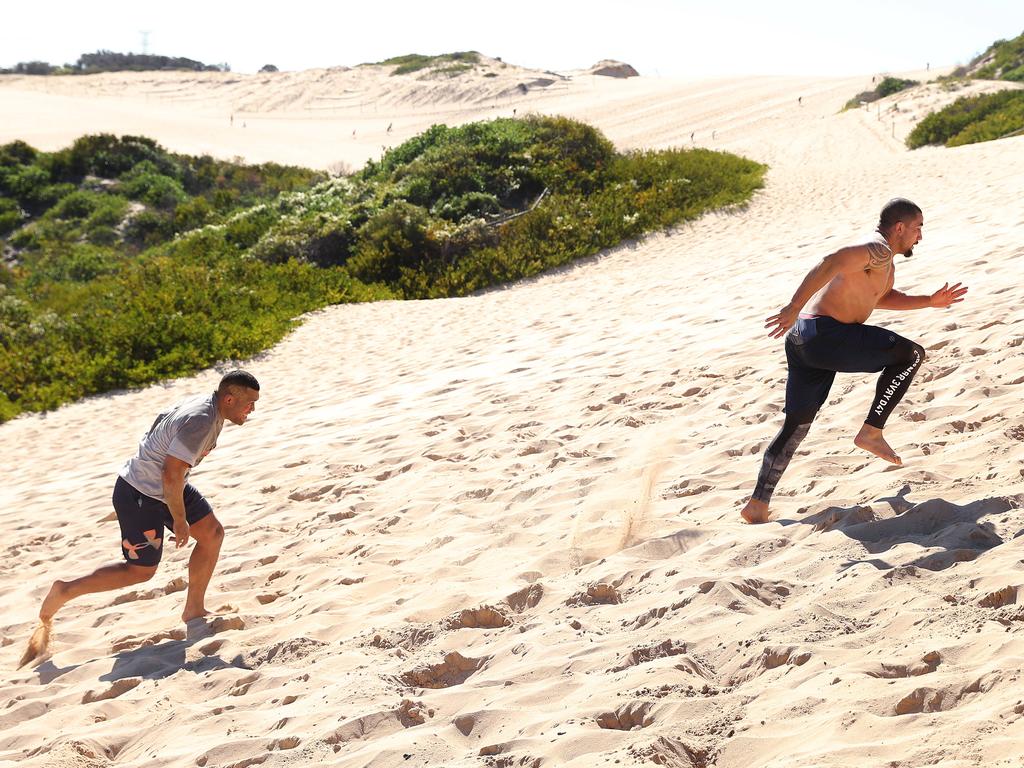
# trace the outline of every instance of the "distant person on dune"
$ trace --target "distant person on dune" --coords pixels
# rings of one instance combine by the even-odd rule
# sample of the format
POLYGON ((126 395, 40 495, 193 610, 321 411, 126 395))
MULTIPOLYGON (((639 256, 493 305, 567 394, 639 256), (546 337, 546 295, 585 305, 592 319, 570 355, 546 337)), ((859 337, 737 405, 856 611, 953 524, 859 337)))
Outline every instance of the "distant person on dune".
POLYGON ((244 424, 259 398, 259 383, 250 373, 236 369, 223 376, 215 392, 186 399, 160 414, 140 441, 136 454, 125 463, 114 486, 112 501, 119 523, 124 562, 103 566, 88 575, 69 581, 54 581, 38 612, 41 623, 30 641, 22 665, 39 655, 46 648, 53 617, 70 600, 88 594, 118 589, 146 582, 155 575, 162 556, 165 528, 173 532, 177 548, 184 547, 190 537, 197 541, 188 562, 189 580, 182 620, 186 623, 206 616, 205 595, 218 559, 224 532, 208 501, 187 480, 190 472, 216 445, 225 420, 237 425, 244 424))
POLYGON ((766 451, 754 491, 741 513, 746 522, 760 523, 768 521, 770 500, 778 482, 826 399, 837 372, 881 372, 866 420, 854 441, 856 446, 896 465, 903 463, 882 436, 885 422, 909 387, 926 354, 923 347, 888 330, 864 324, 874 309, 907 310, 931 307, 944 309, 962 300, 968 289, 960 284, 946 285, 931 295, 908 295, 894 289, 894 254, 912 255, 914 246, 922 239, 923 215, 918 205, 899 197, 888 202, 882 210, 875 235, 862 244, 842 248, 821 260, 805 277, 789 303, 764 323, 772 339, 784 336, 788 368, 785 398, 785 423, 766 451))

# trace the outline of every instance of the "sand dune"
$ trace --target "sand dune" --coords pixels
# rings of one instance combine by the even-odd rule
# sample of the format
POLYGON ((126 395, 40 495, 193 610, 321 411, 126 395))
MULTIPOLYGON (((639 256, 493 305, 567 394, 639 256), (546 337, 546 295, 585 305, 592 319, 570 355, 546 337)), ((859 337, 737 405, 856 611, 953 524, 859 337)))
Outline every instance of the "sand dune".
POLYGON ((51 657, 33 669, 13 670, 51 580, 73 576, 117 557, 117 525, 107 521, 112 478, 157 410, 178 397, 213 388, 218 372, 102 397, 0 426, 10 458, 0 477, 0 517, 6 536, 0 595, 5 606, 0 761, 21 766, 560 766, 637 765, 741 767, 1019 765, 1023 753, 1024 610, 1020 609, 1024 441, 1021 404, 1024 291, 1016 277, 1024 215, 1024 137, 959 148, 906 151, 901 140, 927 108, 959 96, 931 86, 863 110, 837 111, 871 79, 755 78, 688 82, 579 76, 493 105, 499 91, 424 100, 377 75, 329 71, 282 75, 286 84, 267 94, 221 75, 192 79, 119 76, 41 86, 11 79, 0 83, 0 104, 23 110, 2 135, 50 148, 104 124, 153 136, 172 149, 312 164, 352 163, 431 124, 535 110, 573 115, 595 123, 623 148, 695 144, 736 151, 771 164, 765 189, 744 211, 715 215, 522 284, 465 299, 338 307, 312 314, 294 334, 247 366, 264 384, 258 410, 244 428, 229 427, 193 479, 214 504, 228 534, 211 595, 223 618, 195 638, 178 623, 187 553, 169 550, 158 577, 138 589, 81 599, 57 616, 51 657), (926 365, 886 431, 906 466, 886 466, 851 445, 874 385, 866 376, 843 376, 775 495, 773 523, 742 526, 738 513, 781 418, 784 355, 761 329, 818 257, 873 227, 879 206, 895 194, 912 198, 925 209, 925 237, 913 258, 898 262, 897 287, 916 292, 963 280, 969 299, 951 310, 876 314, 874 318, 927 347, 926 365), (343 82, 377 100, 372 122, 352 100, 327 117, 311 111, 343 82), (228 108, 258 104, 244 129, 227 126, 228 108))

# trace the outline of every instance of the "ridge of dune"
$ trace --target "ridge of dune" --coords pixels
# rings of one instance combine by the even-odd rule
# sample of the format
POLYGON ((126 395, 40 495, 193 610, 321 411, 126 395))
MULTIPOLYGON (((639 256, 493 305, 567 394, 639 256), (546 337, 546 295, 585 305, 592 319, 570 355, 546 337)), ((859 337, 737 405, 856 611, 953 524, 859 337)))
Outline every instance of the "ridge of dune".
MULTIPOLYGON (((770 164, 766 187, 745 209, 717 214, 514 286, 460 299, 339 306, 312 314, 282 343, 246 364, 264 385, 259 407, 245 428, 228 427, 194 477, 228 530, 210 601, 226 615, 210 636, 190 639, 178 624, 185 552, 168 552, 158 577, 137 589, 76 600, 55 621, 53 656, 34 669, 12 670, 48 583, 117 559, 117 527, 106 519, 114 476, 159 407, 214 386, 218 372, 100 397, 0 425, 0 438, 18 462, 0 469, 0 522, 6 532, 0 595, 5 606, 0 758, 27 767, 81 765, 579 766, 630 765, 754 767, 1018 765, 1024 727, 1019 683, 1024 655, 1019 537, 1024 531, 1024 426, 1020 417, 1024 300, 1014 263, 1021 255, 1024 137, 952 149, 905 150, 901 140, 924 110, 959 95, 925 86, 860 110, 837 112, 866 79, 776 78, 661 81, 572 78, 560 91, 527 94, 511 108, 563 113, 595 123, 622 148, 694 144, 733 151, 770 164), (872 228, 880 205, 896 194, 914 199, 925 210, 925 236, 914 257, 897 263, 897 287, 918 293, 960 280, 972 288, 967 301, 948 311, 878 312, 872 319, 922 343, 929 357, 886 431, 906 465, 893 468, 856 451, 851 443, 874 385, 872 376, 842 375, 775 495, 773 523, 742 526, 738 513, 781 418, 784 355, 761 329, 818 257, 872 228)), ((394 100, 375 119, 405 132, 436 118, 436 107, 394 100)), ((314 120, 267 120, 261 152, 285 151, 314 120)), ((153 136, 173 149, 197 130, 199 109, 180 107, 183 122, 153 136)), ((490 107, 455 105, 445 119, 487 117, 490 107)), ((314 143, 304 151, 333 163, 337 147, 314 143)))

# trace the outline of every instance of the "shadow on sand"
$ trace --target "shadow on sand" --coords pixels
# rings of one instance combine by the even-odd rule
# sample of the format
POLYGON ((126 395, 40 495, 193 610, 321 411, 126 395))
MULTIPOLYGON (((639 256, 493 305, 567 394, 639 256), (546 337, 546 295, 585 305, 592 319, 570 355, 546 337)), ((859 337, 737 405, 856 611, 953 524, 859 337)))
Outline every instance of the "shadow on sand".
MULTIPOLYGON (((830 507, 800 520, 788 519, 777 520, 782 525, 809 524, 817 531, 836 531, 863 544, 869 555, 880 555, 906 543, 914 544, 928 552, 908 562, 891 562, 886 558, 876 557, 849 561, 843 564, 843 569, 865 561, 880 570, 911 566, 932 571, 943 570, 958 562, 973 560, 981 553, 1004 543, 993 521, 982 519, 1024 507, 1024 495, 990 497, 959 505, 937 497, 917 504, 907 499, 911 489, 908 484, 894 496, 880 498, 874 506, 830 507), (881 503, 891 507, 892 514, 881 515, 881 503)), ((1022 528, 1010 538, 1024 534, 1022 528)))
MULTIPOLYGON (((113 655, 114 662, 110 671, 98 677, 99 681, 114 682, 128 678, 138 678, 152 680, 168 677, 182 670, 197 674, 227 668, 250 669, 240 654, 229 661, 216 654, 221 644, 210 631, 200 630, 180 639, 172 637, 156 643, 143 644, 141 640, 139 646, 118 651, 113 655), (209 653, 200 647, 201 656, 188 661, 188 650, 197 644, 210 642, 209 653)), ((56 666, 51 657, 34 669, 41 683, 48 684, 83 665, 75 664, 63 667, 56 666)))

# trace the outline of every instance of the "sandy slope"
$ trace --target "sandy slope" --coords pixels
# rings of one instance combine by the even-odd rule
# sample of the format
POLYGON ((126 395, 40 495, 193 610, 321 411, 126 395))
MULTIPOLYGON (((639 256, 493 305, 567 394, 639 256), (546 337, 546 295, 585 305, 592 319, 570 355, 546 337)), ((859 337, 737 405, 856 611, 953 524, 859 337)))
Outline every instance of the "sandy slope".
MULTIPOLYGON (((714 216, 525 284, 467 299, 338 307, 313 315, 280 345, 247 365, 265 385, 258 412, 243 429, 230 427, 195 476, 229 531, 210 600, 224 615, 205 637, 188 638, 177 623, 186 554, 169 550, 159 576, 135 591, 81 599, 58 617, 53 657, 31 671, 13 669, 48 583, 117 557, 117 528, 107 518, 113 476, 156 411, 175 398, 214 387, 218 373, 103 397, 0 426, 8 460, 0 476, 4 669, 0 692, 0 760, 21 766, 562 766, 639 765, 751 767, 1019 765, 1024 751, 1022 566, 1024 425, 1021 415, 1024 290, 1020 283, 1024 137, 962 148, 906 151, 900 140, 929 106, 955 97, 932 86, 869 111, 836 112, 870 81, 775 78, 690 82, 573 78, 500 107, 569 113, 593 121, 623 148, 696 142, 770 162, 767 187, 744 212, 714 216), (924 292, 959 279, 971 285, 968 301, 948 311, 880 312, 873 318, 924 344, 929 359, 887 431, 907 465, 891 468, 852 448, 874 382, 844 375, 776 494, 774 523, 740 525, 738 512, 781 417, 782 345, 764 338, 761 321, 783 303, 815 259, 872 227, 881 203, 899 193, 925 208, 925 237, 914 258, 898 263, 897 288, 924 292)), ((226 115, 241 96, 219 97, 211 82, 180 83, 181 99, 149 98, 154 85, 109 78, 49 94, 0 83, 0 105, 19 100, 33 113, 15 126, 30 143, 48 147, 108 119, 122 131, 148 133, 174 149, 326 165, 371 150, 389 120, 394 143, 431 122, 497 114, 474 94, 425 105, 368 77, 352 88, 381 95, 375 139, 342 147, 326 137, 359 117, 352 103, 327 118, 306 114, 323 73, 313 72, 276 91, 280 111, 228 129, 226 115), (61 138, 40 128, 59 114, 69 124, 61 138)))

